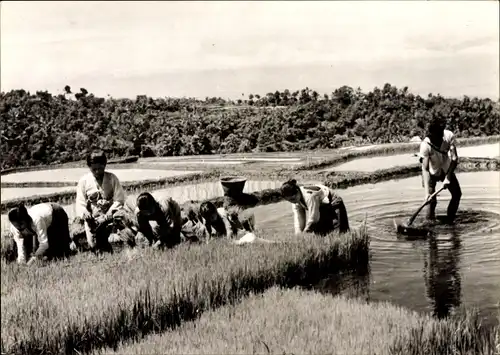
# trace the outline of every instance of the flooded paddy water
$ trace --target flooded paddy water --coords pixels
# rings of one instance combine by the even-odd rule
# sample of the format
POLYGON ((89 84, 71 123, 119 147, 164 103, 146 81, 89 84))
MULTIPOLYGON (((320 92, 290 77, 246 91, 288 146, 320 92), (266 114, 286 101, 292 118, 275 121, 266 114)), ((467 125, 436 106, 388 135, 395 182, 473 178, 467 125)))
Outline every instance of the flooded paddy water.
MULTIPOLYGON (((380 169, 384 169, 418 163, 418 158, 412 153, 405 153, 392 155, 361 158, 344 163, 322 170, 323 171, 356 171, 371 172, 380 169)), ((500 142, 497 143, 466 147, 458 147, 457 150, 459 156, 470 157, 496 157, 500 156, 500 142)))
POLYGON ((260 166, 268 166, 285 165, 294 166, 303 164, 311 160, 297 158, 242 158, 238 160, 230 159, 208 159, 176 161, 144 161, 138 162, 139 166, 153 166, 171 168, 177 168, 182 169, 183 166, 189 166, 198 165, 201 167, 209 168, 216 167, 224 167, 228 165, 234 166, 235 165, 252 164, 260 166))
MULTIPOLYGON (((394 232, 393 219, 406 221, 423 201, 424 195, 420 177, 410 178, 354 187, 338 191, 344 200, 352 226, 359 226, 367 217, 367 226, 371 239, 370 251, 371 255, 370 272, 364 275, 352 275, 342 278, 327 279, 315 286, 326 292, 337 293, 341 292, 362 297, 372 301, 389 301, 417 311, 430 312, 441 316, 456 311, 460 305, 469 308, 477 307, 487 322, 496 323, 500 296, 500 189, 498 172, 458 173, 463 194, 458 217, 454 226, 440 225, 433 228, 436 235, 435 239, 409 242, 398 238, 394 232)), ((293 231, 292 209, 288 202, 254 208, 257 226, 265 231, 293 231)), ((438 197, 437 215, 446 214, 446 208, 450 198, 446 191, 438 197)), ((420 216, 415 223, 422 221, 420 216)))
MULTIPOLYGON (((2 182, 15 182, 19 183, 36 181, 51 182, 75 182, 75 185, 81 177, 89 172, 89 168, 66 168, 62 169, 57 169, 34 171, 15 173, 1 176, 2 182)), ((142 180, 163 178, 198 173, 202 171, 184 171, 160 169, 138 169, 131 166, 130 168, 118 169, 110 168, 106 170, 113 173, 122 181, 137 181, 142 180)))
POLYGON ((75 191, 76 187, 67 186, 65 187, 38 187, 6 188, 1 188, 0 193, 2 202, 16 198, 27 197, 38 195, 45 195, 69 191, 75 191))

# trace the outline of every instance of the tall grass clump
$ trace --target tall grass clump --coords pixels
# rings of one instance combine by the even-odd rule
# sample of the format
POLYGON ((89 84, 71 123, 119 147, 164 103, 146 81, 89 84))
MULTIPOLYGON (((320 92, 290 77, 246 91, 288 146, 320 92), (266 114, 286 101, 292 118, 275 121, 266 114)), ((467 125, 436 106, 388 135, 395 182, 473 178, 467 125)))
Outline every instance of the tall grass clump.
POLYGON ((297 288, 286 290, 273 287, 261 295, 252 295, 238 304, 227 305, 215 311, 206 312, 197 320, 185 323, 170 333, 151 335, 136 344, 124 344, 116 350, 103 349, 94 353, 115 355, 138 354, 320 354, 355 355, 425 354, 429 355, 464 354, 492 354, 495 345, 491 334, 470 319, 464 320, 437 320, 389 303, 369 303, 356 299, 349 299, 343 296, 330 296, 297 288), (411 348, 406 348, 399 352, 398 347, 411 342, 411 348), (426 330, 418 337, 413 336, 422 330, 426 330))
POLYGON ((478 354, 491 355, 500 353, 499 327, 486 327, 482 325, 481 320, 477 312, 469 311, 458 318, 431 322, 424 318, 419 321, 409 332, 399 336, 391 347, 391 354, 398 355, 417 355, 438 354, 448 355, 461 354, 474 355, 478 354))
MULTIPOLYGON (((184 321, 195 318, 202 312, 237 300, 251 292, 261 292, 274 285, 288 287, 316 282, 325 275, 347 269, 366 268, 368 264, 369 239, 364 228, 346 235, 333 234, 324 238, 315 236, 289 237, 284 243, 251 245, 243 247, 219 241, 205 245, 185 245, 169 251, 140 250, 133 259, 124 254, 113 255, 100 262, 92 262, 90 255, 81 255, 79 260, 55 263, 43 268, 33 269, 21 268, 14 264, 2 265, 2 281, 1 326, 2 352, 13 354, 54 354, 83 353, 102 347, 115 347, 123 341, 140 339, 147 334, 175 327, 184 321)), ((283 240, 284 236, 277 234, 276 239, 283 240)))

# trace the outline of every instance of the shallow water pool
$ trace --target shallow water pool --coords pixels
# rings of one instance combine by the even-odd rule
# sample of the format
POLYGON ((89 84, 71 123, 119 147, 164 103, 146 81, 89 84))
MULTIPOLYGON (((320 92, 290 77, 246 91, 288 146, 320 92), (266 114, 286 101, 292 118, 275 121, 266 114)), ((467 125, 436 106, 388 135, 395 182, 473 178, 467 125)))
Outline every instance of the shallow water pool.
MULTIPOLYGON (((54 182, 73 182, 77 183, 80 178, 89 172, 89 169, 85 168, 67 168, 63 169, 57 169, 36 171, 22 172, 5 175, 1 178, 3 182, 31 182, 35 181, 54 182)), ((123 169, 113 169, 111 168, 106 170, 113 173, 118 177, 120 181, 137 181, 170 177, 199 173, 202 171, 184 171, 160 169, 135 169, 131 168, 123 169)))
MULTIPOLYGON (((405 153, 386 156, 378 156, 355 159, 348 162, 322 170, 325 171, 356 171, 371 172, 380 169, 386 169, 399 166, 403 166, 418 163, 418 158, 414 156, 414 153, 405 153)), ((500 142, 498 143, 467 147, 458 147, 457 152, 459 156, 470 157, 496 157, 500 156, 500 142)))
POLYGON ((20 188, 2 188, 0 193, 2 202, 5 201, 17 198, 34 196, 37 195, 45 195, 62 192, 69 191, 75 191, 76 187, 32 187, 34 188, 26 187, 20 188))

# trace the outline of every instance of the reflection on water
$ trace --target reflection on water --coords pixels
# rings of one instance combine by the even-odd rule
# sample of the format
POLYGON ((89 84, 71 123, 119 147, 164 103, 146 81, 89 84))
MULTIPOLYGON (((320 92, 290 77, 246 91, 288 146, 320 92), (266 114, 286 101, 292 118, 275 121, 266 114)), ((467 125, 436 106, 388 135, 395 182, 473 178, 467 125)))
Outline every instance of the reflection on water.
MULTIPOLYGON (((15 173, 2 176, 2 182, 30 182, 34 181, 55 182, 73 182, 76 184, 81 177, 89 172, 88 168, 60 168, 62 169, 57 169, 33 171, 28 171, 15 173)), ((157 179, 169 177, 179 176, 197 173, 201 173, 203 171, 181 171, 161 169, 146 169, 134 168, 131 166, 126 169, 117 169, 112 167, 106 170, 115 174, 121 182, 130 181, 137 181, 151 179, 157 179)))
MULTIPOLYGON (((451 238, 448 240, 440 240, 436 234, 426 242, 428 245, 428 250, 425 254, 424 263, 422 272, 426 289, 427 298, 431 306, 433 315, 438 318, 444 318, 453 314, 455 309, 461 305, 461 276, 459 271, 460 267, 460 254, 462 243, 455 227, 451 229, 451 238)), ((374 292, 373 297, 370 297, 371 282, 371 272, 368 268, 351 272, 347 272, 339 274, 333 274, 311 287, 321 292, 329 294, 334 296, 341 295, 366 301, 377 300, 377 292, 374 292)))
POLYGON ((427 257, 424 263, 424 275, 427 292, 427 295, 433 305, 433 315, 439 318, 447 317, 452 309, 460 306, 461 300, 461 277, 459 272, 459 268, 461 243, 460 238, 457 233, 456 228, 452 227, 451 232, 451 240, 443 242, 434 237, 430 238, 429 243, 427 257))
MULTIPOLYGON (((450 240, 446 241, 442 241, 435 237, 429 239, 426 243, 428 243, 428 251, 425 255, 425 259, 422 272, 426 289, 427 298, 432 308, 433 315, 438 318, 444 318, 452 314, 455 309, 461 305, 461 278, 459 270, 461 242, 458 235, 455 230, 450 240)), ((371 286, 371 273, 369 267, 365 269, 331 275, 311 287, 321 292, 329 294, 334 296, 341 295, 366 301, 374 300, 378 300, 377 293, 377 289, 371 286), (371 289, 375 291, 371 297, 371 289)))
MULTIPOLYGON (((220 182, 216 181, 212 182, 207 182, 189 185, 179 186, 156 190, 151 193, 158 198, 163 198, 167 196, 171 197, 180 203, 192 200, 201 200, 213 198, 223 195, 223 190, 220 182)), ((248 193, 269 189, 276 188, 281 185, 282 182, 278 181, 262 180, 263 181, 255 180, 248 180, 245 185, 243 192, 248 193)), ((131 195, 131 198, 135 198, 136 195, 131 195)))
POLYGON ((336 166, 324 169, 324 171, 357 171, 370 172, 375 171, 379 169, 386 169, 398 166, 406 166, 410 164, 418 163, 418 159, 412 155, 414 153, 405 153, 403 154, 391 155, 390 157, 386 156, 378 156, 365 158, 361 158, 346 162, 336 166))
POLYGON ((370 301, 370 271, 368 267, 363 269, 351 272, 335 273, 315 284, 310 287, 324 294, 329 294, 334 296, 339 295, 343 295, 351 298, 355 298, 367 301, 370 301))

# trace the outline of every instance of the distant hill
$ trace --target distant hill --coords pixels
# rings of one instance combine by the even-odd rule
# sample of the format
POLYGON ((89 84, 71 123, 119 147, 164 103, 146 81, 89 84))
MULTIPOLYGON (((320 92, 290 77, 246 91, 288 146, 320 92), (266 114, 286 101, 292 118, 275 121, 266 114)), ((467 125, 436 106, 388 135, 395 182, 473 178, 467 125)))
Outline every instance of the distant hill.
POLYGON ((252 94, 244 99, 229 101, 218 98, 195 99, 185 98, 152 98, 140 96, 133 100, 96 97, 83 88, 73 94, 68 86, 65 95, 52 95, 47 92, 28 93, 24 89, 0 93, 2 168, 69 162, 83 159, 90 149, 100 147, 108 151, 111 159, 128 155, 155 156, 172 156, 260 151, 287 151, 323 148, 332 148, 355 143, 383 143, 408 141, 415 136, 422 137, 426 121, 433 115, 441 115, 447 119, 448 127, 461 137, 495 135, 500 134, 499 102, 475 98, 452 99, 430 94, 426 97, 412 94, 408 89, 387 84, 368 93, 345 86, 323 95, 307 88, 297 91, 282 90, 262 95, 252 94))

